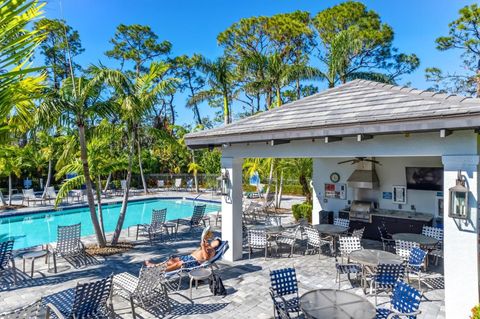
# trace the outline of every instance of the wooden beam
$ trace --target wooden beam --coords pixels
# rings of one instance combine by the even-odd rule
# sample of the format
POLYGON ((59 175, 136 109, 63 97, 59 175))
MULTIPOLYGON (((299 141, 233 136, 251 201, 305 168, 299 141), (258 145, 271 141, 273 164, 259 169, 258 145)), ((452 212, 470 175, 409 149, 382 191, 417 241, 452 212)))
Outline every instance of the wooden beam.
POLYGON ((357 141, 360 142, 366 140, 373 139, 373 135, 365 134, 358 134, 357 137, 357 141))
POLYGON ((325 139, 325 143, 330 143, 340 141, 342 140, 342 137, 332 136, 326 136, 325 139))
POLYGON ((440 137, 443 138, 444 138, 452 134, 452 131, 450 130, 445 129, 441 129, 440 132, 440 137))
POLYGON ((290 140, 279 139, 275 140, 272 139, 268 144, 270 144, 272 146, 284 144, 286 144, 290 143, 290 140))

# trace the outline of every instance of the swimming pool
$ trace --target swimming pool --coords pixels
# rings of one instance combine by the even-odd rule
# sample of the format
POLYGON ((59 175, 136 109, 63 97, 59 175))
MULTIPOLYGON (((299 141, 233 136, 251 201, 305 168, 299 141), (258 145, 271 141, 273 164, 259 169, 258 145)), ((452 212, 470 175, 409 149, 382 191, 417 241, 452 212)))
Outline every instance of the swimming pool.
MULTIPOLYGON (((19 249, 26 248, 48 243, 55 242, 57 237, 57 226, 62 225, 69 225, 78 223, 82 223, 82 236, 90 235, 94 233, 89 212, 88 207, 82 207, 82 208, 68 209, 61 211, 51 211, 18 216, 4 217, 0 217, 0 242, 10 238, 15 238, 14 249, 19 249)), ((174 199, 149 199, 149 200, 129 202, 123 228, 124 230, 129 226, 144 223, 150 223, 151 217, 152 209, 160 209, 167 208, 167 220, 190 217, 193 211, 194 202, 192 200, 174 199)), ((102 205, 103 212, 105 232, 112 232, 115 228, 120 210, 121 204, 102 205)), ((216 212, 220 209, 220 205, 208 202, 206 206, 206 213, 216 212)))

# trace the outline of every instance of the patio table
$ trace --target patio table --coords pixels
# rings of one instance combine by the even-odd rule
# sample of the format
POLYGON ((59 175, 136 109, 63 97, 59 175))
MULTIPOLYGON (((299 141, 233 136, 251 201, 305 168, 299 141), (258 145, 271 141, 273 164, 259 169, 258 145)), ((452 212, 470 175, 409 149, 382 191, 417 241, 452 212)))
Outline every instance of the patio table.
POLYGON ((360 250, 352 251, 349 256, 350 260, 352 260, 365 266, 375 267, 379 264, 400 264, 404 261, 401 257, 395 254, 381 250, 373 249, 362 249, 360 250))
POLYGON ((300 298, 300 308, 307 318, 328 318, 345 319, 349 318, 362 319, 373 319, 376 315, 375 307, 364 297, 346 291, 331 289, 317 289, 303 294, 300 298))
POLYGON ((348 228, 346 227, 336 225, 328 224, 318 224, 313 226, 321 233, 329 234, 332 235, 336 235, 344 233, 348 231, 348 228))
POLYGON ((392 235, 393 240, 400 240, 414 242, 418 243, 421 246, 426 247, 433 246, 437 245, 439 241, 436 239, 432 237, 426 236, 421 234, 411 233, 397 233, 392 235))

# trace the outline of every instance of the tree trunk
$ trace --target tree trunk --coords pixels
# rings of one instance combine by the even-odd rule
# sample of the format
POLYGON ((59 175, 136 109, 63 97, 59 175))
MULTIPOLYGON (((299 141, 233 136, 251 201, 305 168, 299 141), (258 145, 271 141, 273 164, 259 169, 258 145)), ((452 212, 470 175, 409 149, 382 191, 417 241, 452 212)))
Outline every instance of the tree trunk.
POLYGON ((299 181, 302 187, 302 192, 303 194, 306 198, 306 202, 311 203, 312 201, 312 196, 308 183, 306 176, 302 175, 300 176, 299 177, 299 181))
POLYGON ((265 196, 265 199, 267 199, 270 192, 271 184, 273 179, 274 165, 274 158, 272 158, 271 161, 270 166, 270 170, 268 184, 265 196))
POLYGON ((280 184, 279 189, 277 197, 277 208, 280 208, 281 206, 283 191, 283 185, 284 177, 283 170, 281 171, 280 184))
POLYGON ((102 231, 102 235, 106 243, 106 238, 104 226, 103 215, 102 207, 101 194, 102 196, 101 191, 102 188, 101 183, 101 177, 102 176, 98 175, 97 192, 97 200, 98 206, 97 204, 98 210, 98 217, 100 225, 102 231))
POLYGON ((282 104, 281 96, 281 92, 280 87, 277 87, 276 89, 277 103, 277 107, 280 107, 282 104))
POLYGON ((296 82, 296 87, 297 99, 298 101, 301 97, 301 90, 300 81, 297 77, 296 82))
POLYGON ((8 205, 11 206, 12 204, 12 177, 11 172, 8 177, 8 188, 9 200, 8 205))
POLYGON ((112 173, 110 172, 107 178, 106 183, 104 190, 104 192, 105 194, 108 190, 109 185, 111 181, 112 173))
POLYGON ((48 172, 47 179, 46 183, 44 187, 44 191, 42 197, 45 198, 46 196, 46 192, 48 187, 50 186, 52 173, 52 161, 50 158, 48 165, 48 172))
MULTIPOLYGON (((199 192, 198 183, 197 170, 194 170, 193 175, 194 173, 194 180, 195 188, 195 192, 197 193, 199 192)), ((195 165, 195 157, 194 150, 192 150, 192 161, 195 165)))
POLYGON ((223 97, 224 117, 224 124, 226 125, 230 123, 230 112, 228 100, 227 96, 225 96, 223 97))
POLYGON ((271 103, 272 96, 272 92, 270 88, 267 92, 266 97, 266 101, 265 110, 269 110, 271 103))
POLYGON ((479 63, 477 71, 477 88, 476 97, 479 98, 480 98, 480 60, 479 63))
POLYGON ((95 208, 95 202, 93 194, 92 183, 90 175, 89 167, 88 162, 87 147, 85 137, 85 129, 84 125, 78 125, 80 149, 81 153, 81 158, 86 187, 87 199, 89 207, 90 215, 95 233, 99 247, 105 247, 106 243, 102 234, 102 230, 99 223, 96 213, 95 208))
POLYGON ((144 189, 144 193, 147 194, 148 194, 148 189, 144 174, 143 170, 141 152, 141 148, 140 143, 141 142, 137 141, 138 155, 139 167, 142 183, 144 189))
MULTIPOLYGON (((202 121, 199 110, 198 104, 195 102, 193 105, 194 115, 196 119, 198 125, 202 125, 202 121)), ((191 98, 195 97, 195 89, 194 89, 192 84, 192 80, 190 76, 188 76, 188 83, 191 93, 191 98)))
POLYGON ((135 146, 136 134, 134 129, 132 139, 130 146, 129 157, 128 167, 126 179, 126 186, 123 199, 121 208, 117 223, 116 228, 113 235, 111 243, 113 245, 117 245, 122 230, 128 204, 128 200, 130 184, 131 180, 132 172, 133 161, 135 146))

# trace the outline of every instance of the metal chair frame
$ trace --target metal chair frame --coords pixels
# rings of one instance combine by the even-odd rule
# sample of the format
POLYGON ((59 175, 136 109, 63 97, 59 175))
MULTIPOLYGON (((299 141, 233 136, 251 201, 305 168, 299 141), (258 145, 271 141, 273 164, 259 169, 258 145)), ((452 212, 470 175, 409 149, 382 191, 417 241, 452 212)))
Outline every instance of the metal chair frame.
POLYGON ((332 241, 323 239, 317 229, 311 226, 306 226, 303 228, 307 238, 307 251, 311 249, 308 247, 313 247, 313 249, 317 250, 318 248, 319 254, 319 258, 320 260, 321 247, 325 245, 329 245, 330 251, 332 255, 334 254, 333 243, 332 241))
POLYGON ((270 280, 271 284, 270 291, 273 297, 281 297, 284 303, 284 309, 287 313, 294 312, 300 313, 299 299, 298 284, 296 276, 296 272, 294 268, 284 268, 270 271, 270 280), (286 299, 287 295, 290 298, 286 299))
POLYGON ((17 283, 17 278, 15 262, 13 257, 13 253, 14 239, 3 242, 0 243, 0 273, 10 271, 8 272, 12 272, 15 286, 17 283))
POLYGON ((55 248, 49 246, 49 255, 51 254, 53 258, 54 268, 54 272, 57 273, 57 256, 64 257, 80 256, 85 255, 85 247, 81 240, 81 223, 72 225, 66 226, 58 226, 57 231, 57 243, 55 248))
POLYGON ((150 244, 151 244, 156 235, 159 234, 162 236, 164 231, 164 225, 166 221, 167 208, 158 210, 154 209, 152 211, 152 215, 150 224, 138 225, 137 235, 136 236, 136 240, 138 240, 139 233, 140 231, 140 235, 145 234, 149 237, 150 244))

